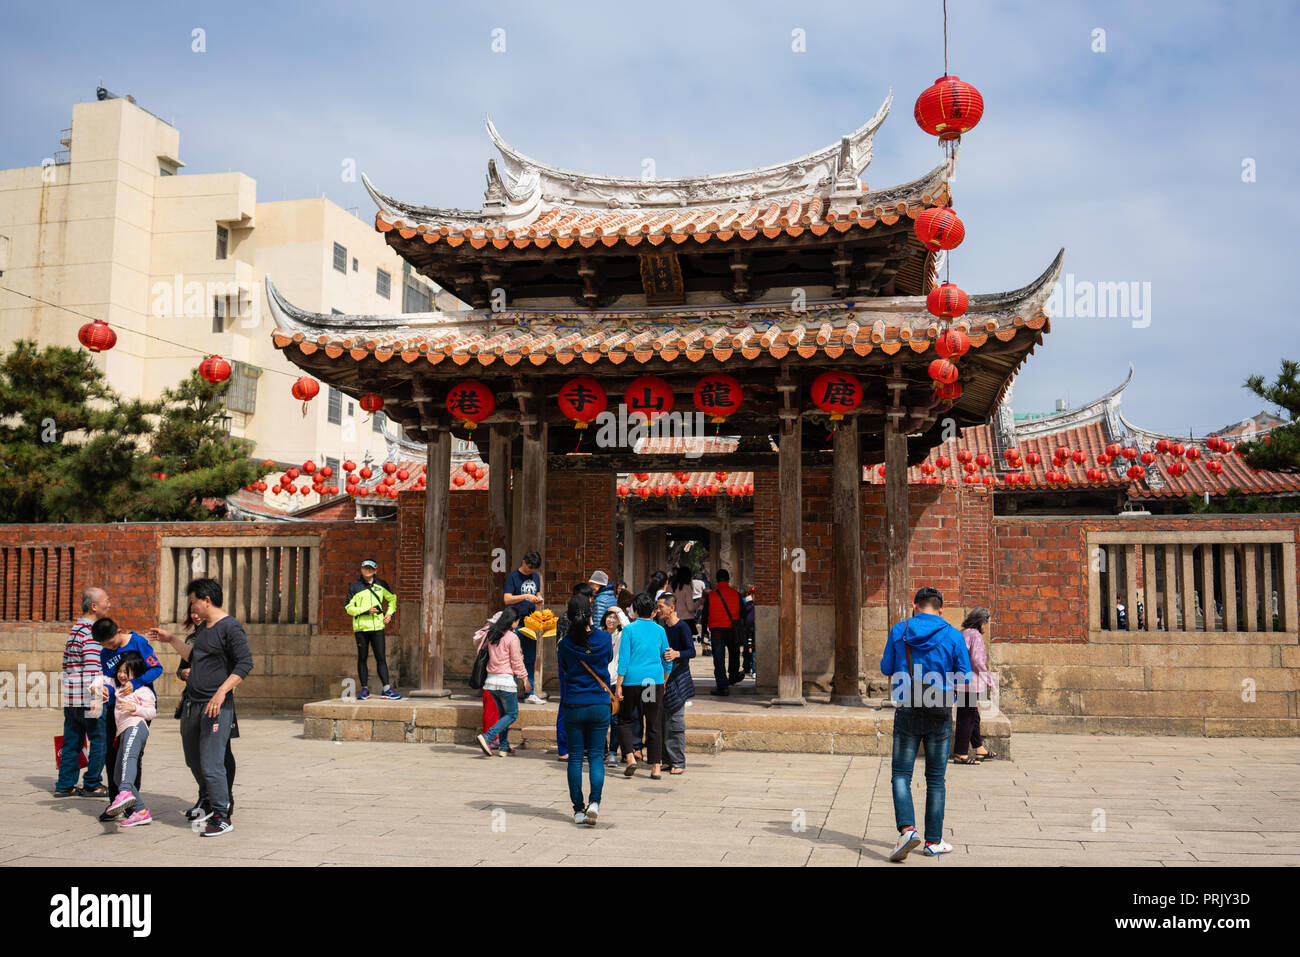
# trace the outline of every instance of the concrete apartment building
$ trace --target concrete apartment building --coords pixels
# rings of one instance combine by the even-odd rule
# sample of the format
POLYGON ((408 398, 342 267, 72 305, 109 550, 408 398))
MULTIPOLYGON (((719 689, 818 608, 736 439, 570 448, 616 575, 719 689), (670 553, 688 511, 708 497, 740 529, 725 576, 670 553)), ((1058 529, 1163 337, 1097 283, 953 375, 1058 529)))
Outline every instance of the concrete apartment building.
POLYGON ((116 347, 95 357, 118 393, 151 399, 182 379, 209 353, 230 359, 234 370, 226 404, 231 434, 255 440, 257 456, 290 462, 375 458, 381 462, 388 453, 380 422, 358 409, 354 400, 327 387, 305 409, 289 392, 300 373, 272 345, 263 284, 267 274, 294 303, 322 312, 383 313, 462 309, 457 299, 410 271, 372 225, 324 198, 258 203, 256 180, 242 173, 182 174, 178 130, 133 102, 102 91, 98 100, 74 105, 72 127, 63 133, 64 149, 41 165, 0 171, 0 335, 3 348, 24 337, 45 344, 77 345, 77 330, 89 319, 107 320, 118 335, 116 347))

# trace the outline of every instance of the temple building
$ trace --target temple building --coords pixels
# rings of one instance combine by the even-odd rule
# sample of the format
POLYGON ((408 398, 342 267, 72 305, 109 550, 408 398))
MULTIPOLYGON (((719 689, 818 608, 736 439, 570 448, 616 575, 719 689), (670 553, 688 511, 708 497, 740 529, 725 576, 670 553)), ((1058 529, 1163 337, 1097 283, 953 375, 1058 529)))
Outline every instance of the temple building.
POLYGON ((410 266, 474 307, 462 314, 328 315, 297 308, 267 279, 274 343, 293 364, 353 397, 378 393, 388 416, 426 448, 424 620, 421 689, 441 694, 448 613, 445 596, 452 435, 471 437, 489 468, 484 600, 527 548, 546 557, 544 591, 564 592, 592 568, 618 565, 618 475, 665 472, 752 472, 754 501, 772 496, 776 521, 754 522, 753 554, 778 580, 760 611, 776 640, 757 649, 778 705, 804 702, 802 582, 815 578, 834 595, 834 696, 846 702, 861 696, 863 599, 862 470, 884 464, 884 540, 878 543, 891 617, 909 610, 907 466, 921 464, 952 427, 984 425, 994 415, 1016 372, 1050 328, 1044 306, 1061 267, 1063 252, 1020 290, 971 296, 968 311, 952 324, 970 335, 956 400, 939 401, 926 370, 943 325, 926 310, 925 295, 937 283, 934 257, 916 237, 912 221, 925 210, 950 204, 949 161, 903 185, 870 190, 862 180, 889 101, 866 123, 829 146, 781 164, 717 176, 646 180, 579 173, 544 164, 512 148, 487 124, 501 161, 489 161, 485 205, 474 211, 401 202, 366 184, 378 207, 375 226, 410 266), (558 403, 564 386, 580 375, 598 383, 620 414, 690 409, 700 379, 718 372, 735 378, 744 398, 714 433, 724 443, 709 451, 672 449, 671 439, 701 439, 682 416, 663 451, 644 455, 622 427, 580 433, 558 403), (806 481, 829 477, 835 535, 823 566, 811 567, 802 538, 806 481), (472 379, 490 393, 492 411, 470 432, 447 404, 449 393, 472 379), (848 373, 860 386, 861 402, 839 401, 832 386, 812 387, 824 373, 848 373), (583 507, 576 536, 554 523, 575 495, 583 507), (628 387, 647 375, 660 381, 656 394, 628 387), (487 556, 498 548, 511 560, 489 574, 487 556))

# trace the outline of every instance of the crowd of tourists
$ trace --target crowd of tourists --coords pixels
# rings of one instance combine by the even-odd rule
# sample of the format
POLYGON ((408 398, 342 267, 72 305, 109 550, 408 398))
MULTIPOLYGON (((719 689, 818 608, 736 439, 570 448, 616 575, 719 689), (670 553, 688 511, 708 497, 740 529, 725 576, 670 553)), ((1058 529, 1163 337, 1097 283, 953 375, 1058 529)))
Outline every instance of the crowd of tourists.
POLYGON ((470 685, 483 691, 483 730, 475 740, 486 757, 514 755, 508 733, 518 719, 520 697, 532 705, 544 702, 534 678, 539 641, 555 641, 559 697, 555 728, 557 757, 566 763, 575 824, 591 826, 598 822, 607 766, 623 765, 623 776, 632 777, 645 765, 652 780, 686 773, 685 712, 696 692, 690 668, 699 643, 714 659, 715 695, 728 695, 730 687, 754 675, 752 587, 743 596, 731 586, 727 570, 719 570, 716 585, 684 566, 652 575, 643 590, 633 593, 624 582, 614 583, 602 569, 574 585, 552 634, 528 626, 529 616, 543 605, 540 553, 530 550, 503 584, 502 608, 474 635, 476 662, 470 685), (589 788, 585 797, 582 786, 584 762, 588 769, 589 788))
POLYGON ((154 821, 142 788, 143 758, 159 700, 154 685, 164 671, 150 641, 170 644, 180 657, 177 675, 185 684, 175 715, 180 721, 182 756, 198 787, 198 797, 185 816, 203 837, 221 836, 232 830, 235 763, 229 740, 238 736, 233 691, 252 670, 253 661, 242 625, 224 611, 222 586, 212 578, 199 578, 187 584, 189 637, 174 636, 160 627, 149 628, 145 634, 123 630, 110 615, 111 600, 104 588, 90 587, 82 596, 82 615, 71 629, 63 654, 64 731, 54 796, 108 798, 108 804, 98 820, 125 828, 144 826, 154 821), (80 786, 77 782, 83 752, 86 763, 80 786))

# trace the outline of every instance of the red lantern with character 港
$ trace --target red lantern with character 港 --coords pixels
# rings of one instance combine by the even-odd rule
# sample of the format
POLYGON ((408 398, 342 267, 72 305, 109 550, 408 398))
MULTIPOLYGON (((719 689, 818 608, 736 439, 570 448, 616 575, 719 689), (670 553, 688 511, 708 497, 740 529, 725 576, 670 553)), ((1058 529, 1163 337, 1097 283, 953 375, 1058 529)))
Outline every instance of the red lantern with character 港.
POLYGON ((606 411, 608 403, 607 393, 599 381, 589 376, 580 376, 568 380, 561 387, 557 396, 557 403, 562 413, 573 422, 576 430, 584 430, 602 413, 606 411))
POLYGON ((479 422, 491 415, 495 408, 495 398, 490 389, 483 383, 477 380, 466 380, 452 387, 446 398, 446 407, 454 417, 465 423, 467 430, 473 431, 479 422))
POLYGON ((629 415, 640 414, 651 420, 658 416, 672 411, 674 404, 674 397, 672 389, 666 381, 656 376, 641 376, 631 382, 625 390, 624 401, 629 415))
POLYGON ((699 411, 711 417, 711 423, 720 424, 740 409, 743 398, 743 390, 741 384, 732 376, 725 373, 716 372, 707 375, 700 379, 693 392, 693 401, 699 411))
POLYGON ((914 117, 919 126, 930 135, 937 136, 941 142, 957 139, 964 133, 975 127, 981 119, 984 108, 982 96, 974 86, 954 75, 946 75, 940 77, 929 87, 921 93, 914 107, 914 117))
POLYGON ((829 370, 822 373, 815 379, 811 388, 811 397, 814 404, 824 412, 829 413, 831 422, 838 422, 861 404, 863 393, 861 382, 852 374, 836 370, 829 370))

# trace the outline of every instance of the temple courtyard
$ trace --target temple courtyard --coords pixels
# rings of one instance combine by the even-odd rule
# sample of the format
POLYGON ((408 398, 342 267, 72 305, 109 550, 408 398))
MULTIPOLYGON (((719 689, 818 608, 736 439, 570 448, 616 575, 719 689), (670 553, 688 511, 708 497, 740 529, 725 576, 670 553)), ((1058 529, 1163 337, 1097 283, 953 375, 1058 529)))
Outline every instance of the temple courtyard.
MULTIPOLYGON (((211 840, 192 834, 181 813, 192 803, 196 788, 182 760, 176 721, 159 717, 145 756, 144 797, 156 819, 151 826, 127 831, 95 821, 105 801, 54 797, 53 737, 62 727, 57 711, 5 709, 0 724, 0 864, 74 866, 121 863, 156 865, 357 865, 682 864, 885 866, 894 838, 889 757, 743 752, 688 754, 687 774, 652 782, 644 770, 631 780, 609 774, 598 827, 573 826, 563 770, 553 751, 522 750, 510 758, 488 758, 466 745, 305 740, 301 718, 248 716, 240 720, 234 833, 211 840)), ((974 768, 949 765, 945 836, 955 852, 933 860, 914 853, 903 866, 1028 865, 1300 865, 1300 772, 1292 739, 1091 736, 1019 733, 1012 760, 992 760, 974 768)), ((912 788, 919 818, 923 812, 923 772, 919 763, 912 788)))

